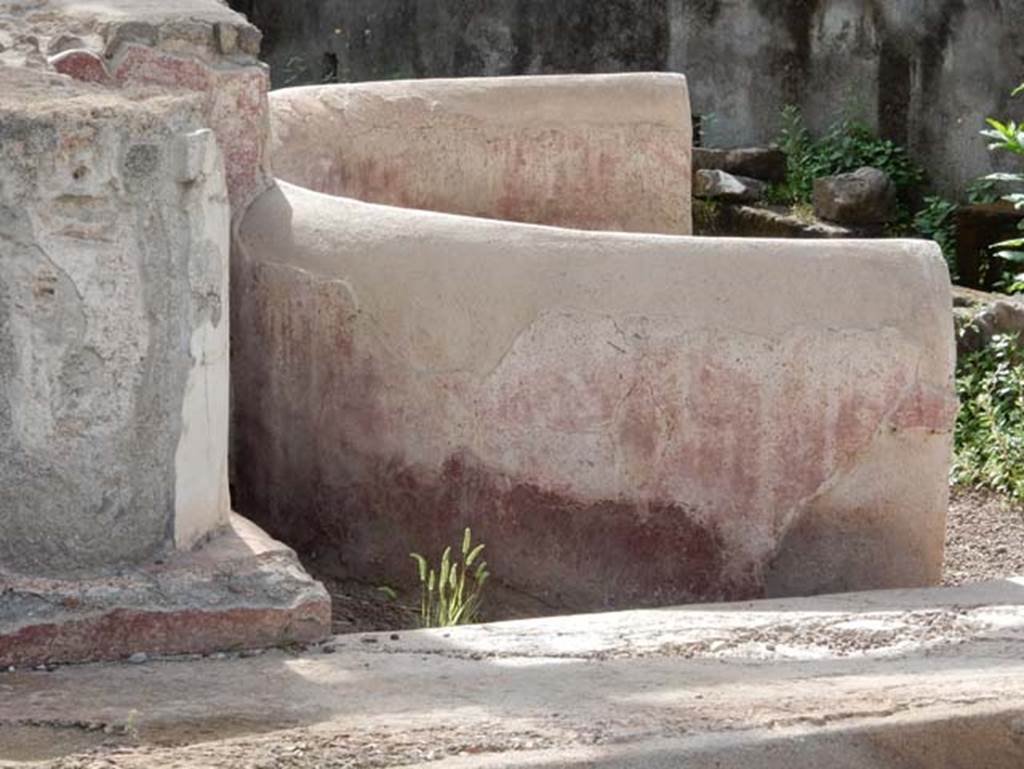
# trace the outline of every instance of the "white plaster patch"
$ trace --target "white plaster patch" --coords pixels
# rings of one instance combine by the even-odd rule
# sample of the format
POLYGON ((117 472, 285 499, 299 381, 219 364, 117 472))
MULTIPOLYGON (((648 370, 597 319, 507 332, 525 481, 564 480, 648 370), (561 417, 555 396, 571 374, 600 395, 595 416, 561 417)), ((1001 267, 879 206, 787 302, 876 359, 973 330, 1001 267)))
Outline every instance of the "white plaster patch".
POLYGON ((189 547, 226 522, 230 506, 228 483, 229 357, 228 284, 230 210, 227 201, 223 162, 213 133, 207 129, 184 135, 180 141, 178 178, 184 187, 183 204, 189 215, 189 278, 192 294, 194 326, 190 342, 192 363, 183 400, 181 433, 175 456, 175 545, 179 548, 189 547))

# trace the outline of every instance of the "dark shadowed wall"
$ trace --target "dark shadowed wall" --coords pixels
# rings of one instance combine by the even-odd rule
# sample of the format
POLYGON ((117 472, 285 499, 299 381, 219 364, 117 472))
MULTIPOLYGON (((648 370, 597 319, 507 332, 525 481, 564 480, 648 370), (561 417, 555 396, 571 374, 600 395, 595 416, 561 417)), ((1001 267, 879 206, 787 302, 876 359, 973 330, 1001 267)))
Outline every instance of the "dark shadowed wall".
POLYGON ((1024 115, 1024 102, 1013 104, 1008 93, 1024 76, 1024 0, 231 0, 265 32, 264 57, 271 63, 275 87, 320 82, 424 77, 542 73, 672 70, 688 75, 695 114, 702 116, 703 143, 721 146, 769 142, 776 134, 781 106, 799 104, 813 127, 822 127, 842 115, 863 119, 887 136, 908 145, 942 190, 952 195, 993 166, 978 131, 987 115, 1024 115))

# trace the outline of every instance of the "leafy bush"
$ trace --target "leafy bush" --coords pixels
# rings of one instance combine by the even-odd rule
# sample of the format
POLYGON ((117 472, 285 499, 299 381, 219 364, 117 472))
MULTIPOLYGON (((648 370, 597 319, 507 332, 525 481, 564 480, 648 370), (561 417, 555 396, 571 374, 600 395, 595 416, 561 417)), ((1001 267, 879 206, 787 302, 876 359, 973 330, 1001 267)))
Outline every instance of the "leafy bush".
MULTIPOLYGON (((914 233, 922 238, 934 240, 938 243, 950 268, 950 273, 954 281, 958 279, 957 258, 957 237, 955 215, 959 205, 953 201, 937 196, 924 197, 922 206, 914 216, 913 225, 914 233)), ((998 190, 996 182, 984 177, 969 184, 966 191, 966 200, 972 204, 983 204, 997 202, 1002 196, 998 190)), ((982 276, 990 269, 1001 269, 1003 263, 986 259, 982 265, 982 276)), ((1007 275, 995 286, 1001 290, 1009 289, 1013 284, 1013 275, 1007 275)))
POLYGON ((954 215, 958 207, 955 202, 936 196, 924 198, 923 206, 916 214, 913 221, 914 228, 921 237, 933 240, 939 245, 949 266, 951 275, 956 279, 956 231, 954 215))
MULTIPOLYGON (((990 117, 987 121, 989 129, 982 131, 982 135, 992 140, 989 145, 989 150, 1009 152, 1018 156, 1024 156, 1024 125, 1018 125, 1013 119, 1005 123, 990 117)), ((1000 249, 993 255, 1008 262, 1024 263, 1024 238, 1018 238, 995 244, 994 248, 1000 249)), ((1024 184, 1024 173, 994 173, 984 179, 994 183, 1007 183, 1019 186, 1024 184)), ((1013 203, 1017 210, 1024 210, 1024 192, 1018 191, 1001 196, 1005 200, 1013 203)), ((1012 92, 1015 97, 1024 91, 1024 83, 1012 92)), ((1018 226, 1024 232, 1024 220, 1018 226)))
POLYGON ((998 191, 996 182, 986 178, 981 178, 970 183, 967 188, 967 199, 970 204, 985 204, 994 203, 1001 199, 1001 195, 998 191))
POLYGON ((472 545, 471 530, 466 527, 461 548, 462 561, 452 561, 452 547, 445 548, 437 570, 430 566, 424 556, 414 553, 410 556, 416 563, 421 589, 421 623, 423 627, 445 627, 472 623, 477 619, 482 599, 483 589, 489 576, 486 561, 481 559, 473 568, 484 548, 484 544, 472 545))
POLYGON ((925 178, 924 172, 909 156, 905 149, 891 141, 879 138, 866 126, 852 120, 842 120, 834 124, 819 138, 812 137, 798 108, 789 106, 782 110, 782 126, 778 143, 787 157, 787 180, 773 189, 772 198, 777 202, 789 204, 806 203, 811 200, 814 179, 853 171, 865 166, 872 166, 887 173, 900 195, 901 203, 897 218, 909 219, 906 204, 907 193, 922 184, 925 178))
POLYGON ((951 477, 954 484, 985 487, 1006 494, 1017 501, 1024 501, 1024 355, 1015 336, 997 335, 985 349, 962 356, 959 362, 956 384, 961 406, 955 430, 955 457, 951 477))

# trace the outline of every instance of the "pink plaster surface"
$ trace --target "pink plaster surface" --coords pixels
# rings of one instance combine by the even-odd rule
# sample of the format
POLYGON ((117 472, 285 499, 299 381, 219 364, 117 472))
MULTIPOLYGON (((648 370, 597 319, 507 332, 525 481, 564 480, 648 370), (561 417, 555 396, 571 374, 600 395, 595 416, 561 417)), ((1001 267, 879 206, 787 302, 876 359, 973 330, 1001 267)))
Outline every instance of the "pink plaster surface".
POLYGON ((309 87, 280 90, 271 94, 274 170, 277 177, 327 194, 351 197, 369 202, 508 220, 590 229, 685 234, 690 232, 691 128, 686 81, 679 75, 646 73, 642 74, 409 81, 309 87))
POLYGON ((262 197, 241 228, 246 272, 237 287, 244 336, 235 349, 236 453, 243 509, 294 541, 333 543, 350 569, 371 580, 411 577, 408 552, 437 552, 467 525, 488 545, 497 578, 558 606, 574 609, 928 584, 940 577, 950 437, 956 405, 950 384, 953 361, 948 310, 948 279, 941 259, 929 244, 736 241, 561 231, 373 206, 285 186, 262 197))

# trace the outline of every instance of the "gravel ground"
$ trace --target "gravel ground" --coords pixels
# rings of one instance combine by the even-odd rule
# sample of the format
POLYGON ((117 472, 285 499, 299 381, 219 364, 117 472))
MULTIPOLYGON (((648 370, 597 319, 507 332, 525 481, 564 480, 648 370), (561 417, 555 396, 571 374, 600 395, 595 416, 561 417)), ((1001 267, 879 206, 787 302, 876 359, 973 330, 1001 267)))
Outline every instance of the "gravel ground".
POLYGON ((955 490, 952 495, 947 525, 946 554, 944 582, 947 586, 1004 578, 1008 576, 1024 575, 1024 507, 1010 504, 1000 496, 980 490, 955 490))
POLYGON ((339 578, 310 569, 311 573, 323 583, 331 597, 332 605, 332 633, 341 634, 412 629, 418 627, 418 614, 408 596, 399 596, 384 589, 355 581, 339 578))

